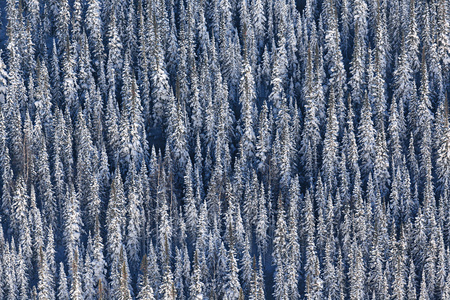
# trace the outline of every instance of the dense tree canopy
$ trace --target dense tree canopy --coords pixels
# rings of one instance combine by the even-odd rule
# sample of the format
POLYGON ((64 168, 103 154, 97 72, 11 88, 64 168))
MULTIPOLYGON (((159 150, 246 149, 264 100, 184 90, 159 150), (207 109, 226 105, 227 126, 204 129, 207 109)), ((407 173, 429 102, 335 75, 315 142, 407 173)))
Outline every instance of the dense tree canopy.
POLYGON ((450 3, 446 0, 200 0, 0 0, 0 299, 234 299, 450 299, 450 132, 447 95, 450 90, 450 3))

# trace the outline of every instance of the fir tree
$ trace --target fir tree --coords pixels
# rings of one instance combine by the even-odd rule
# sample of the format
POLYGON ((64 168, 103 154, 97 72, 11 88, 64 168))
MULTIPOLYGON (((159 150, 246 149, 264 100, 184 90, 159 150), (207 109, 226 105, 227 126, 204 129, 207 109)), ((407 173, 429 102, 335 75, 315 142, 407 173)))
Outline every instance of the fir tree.
POLYGON ((358 140, 360 149, 359 150, 359 156, 361 160, 361 171, 364 177, 367 178, 368 174, 372 172, 374 166, 376 151, 375 142, 375 130, 373 126, 371 107, 369 101, 367 93, 366 92, 362 110, 360 123, 358 127, 358 140))

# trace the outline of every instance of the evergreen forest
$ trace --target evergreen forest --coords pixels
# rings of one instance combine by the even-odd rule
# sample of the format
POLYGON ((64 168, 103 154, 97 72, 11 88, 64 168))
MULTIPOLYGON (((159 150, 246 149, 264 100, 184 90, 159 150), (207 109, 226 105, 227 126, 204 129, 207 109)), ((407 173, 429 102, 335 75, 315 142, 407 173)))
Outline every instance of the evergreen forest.
POLYGON ((450 300, 450 131, 448 106, 450 87, 450 0, 259 0, 1 0, 0 5, 0 299, 67 300, 304 300, 450 300))

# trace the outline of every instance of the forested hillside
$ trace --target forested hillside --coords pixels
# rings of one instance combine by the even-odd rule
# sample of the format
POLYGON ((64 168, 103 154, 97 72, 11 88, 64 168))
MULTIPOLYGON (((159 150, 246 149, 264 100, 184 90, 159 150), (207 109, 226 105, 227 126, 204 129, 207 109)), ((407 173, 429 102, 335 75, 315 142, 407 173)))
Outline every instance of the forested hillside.
POLYGON ((450 299, 450 132, 447 94, 450 90, 450 1, 444 0, 307 0, 304 4, 289 0, 6 0, 0 4, 0 299, 96 299, 227 300, 368 299, 427 300, 450 299))

